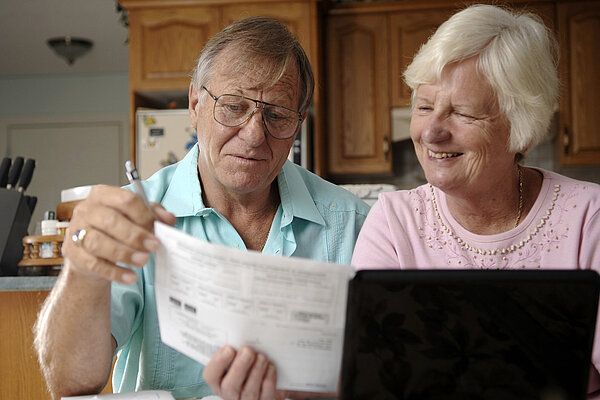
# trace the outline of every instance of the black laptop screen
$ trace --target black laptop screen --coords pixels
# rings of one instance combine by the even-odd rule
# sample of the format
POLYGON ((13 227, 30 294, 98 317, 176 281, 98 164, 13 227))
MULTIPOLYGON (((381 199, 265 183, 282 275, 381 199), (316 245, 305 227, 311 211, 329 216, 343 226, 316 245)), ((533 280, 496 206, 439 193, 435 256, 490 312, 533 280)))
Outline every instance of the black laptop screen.
POLYGON ((341 399, 462 399, 584 399, 586 395, 598 299, 598 275, 591 271, 530 271, 368 270, 359 272, 350 284, 342 372, 341 399))

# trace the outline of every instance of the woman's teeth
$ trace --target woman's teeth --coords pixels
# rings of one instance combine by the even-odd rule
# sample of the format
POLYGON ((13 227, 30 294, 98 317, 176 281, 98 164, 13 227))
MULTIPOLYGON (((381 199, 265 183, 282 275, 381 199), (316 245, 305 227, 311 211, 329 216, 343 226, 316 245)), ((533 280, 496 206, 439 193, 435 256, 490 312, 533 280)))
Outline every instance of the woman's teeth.
POLYGON ((461 155, 463 154, 461 153, 444 153, 446 152, 440 153, 436 153, 430 150, 428 150, 428 152, 429 156, 438 159, 442 159, 454 157, 461 155))

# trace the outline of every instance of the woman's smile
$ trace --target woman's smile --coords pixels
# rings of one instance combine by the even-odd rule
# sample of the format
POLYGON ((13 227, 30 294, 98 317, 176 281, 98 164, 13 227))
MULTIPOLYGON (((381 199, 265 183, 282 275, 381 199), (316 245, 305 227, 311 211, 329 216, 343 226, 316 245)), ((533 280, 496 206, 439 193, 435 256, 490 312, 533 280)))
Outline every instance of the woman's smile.
POLYGON ((454 158, 463 155, 463 153, 437 152, 435 152, 431 150, 428 150, 428 153, 429 157, 437 159, 443 159, 454 158))

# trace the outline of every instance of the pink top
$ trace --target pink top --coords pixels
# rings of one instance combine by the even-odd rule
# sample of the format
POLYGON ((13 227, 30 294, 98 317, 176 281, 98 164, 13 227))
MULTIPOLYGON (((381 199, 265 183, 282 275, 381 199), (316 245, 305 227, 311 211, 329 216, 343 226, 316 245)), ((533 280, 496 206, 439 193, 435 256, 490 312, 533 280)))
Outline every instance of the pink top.
MULTIPOLYGON (((503 233, 491 235, 477 235, 466 230, 454 219, 447 208, 446 197, 443 192, 427 184, 414 189, 382 193, 372 208, 359 235, 351 262, 359 269, 378 268, 406 268, 429 269, 442 268, 525 269, 594 269, 600 271, 600 185, 571 179, 549 171, 538 169, 544 176, 542 187, 534 206, 524 220, 515 228, 503 233)), ((600 345, 596 344, 594 351, 593 361, 596 369, 600 371, 600 345)), ((600 377, 596 376, 590 381, 590 388, 600 389, 600 377)), ((596 342, 600 341, 600 322, 597 328, 596 342)))

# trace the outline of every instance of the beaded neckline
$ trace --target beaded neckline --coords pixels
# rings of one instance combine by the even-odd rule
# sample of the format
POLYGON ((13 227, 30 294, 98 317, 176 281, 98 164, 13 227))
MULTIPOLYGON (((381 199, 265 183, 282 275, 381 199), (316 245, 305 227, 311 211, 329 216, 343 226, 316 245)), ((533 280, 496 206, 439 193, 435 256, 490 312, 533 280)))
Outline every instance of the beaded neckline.
POLYGON ((440 229, 454 239, 459 244, 461 248, 482 255, 508 254, 523 247, 526 243, 530 242, 533 238, 545 224, 549 218, 553 210, 560 191, 560 184, 554 184, 554 194, 545 215, 543 215, 540 221, 528 235, 522 240, 510 246, 496 249, 481 249, 471 246, 445 225, 440 215, 437 204, 433 186, 428 184, 431 192, 433 208, 437 219, 440 225, 440 229))

